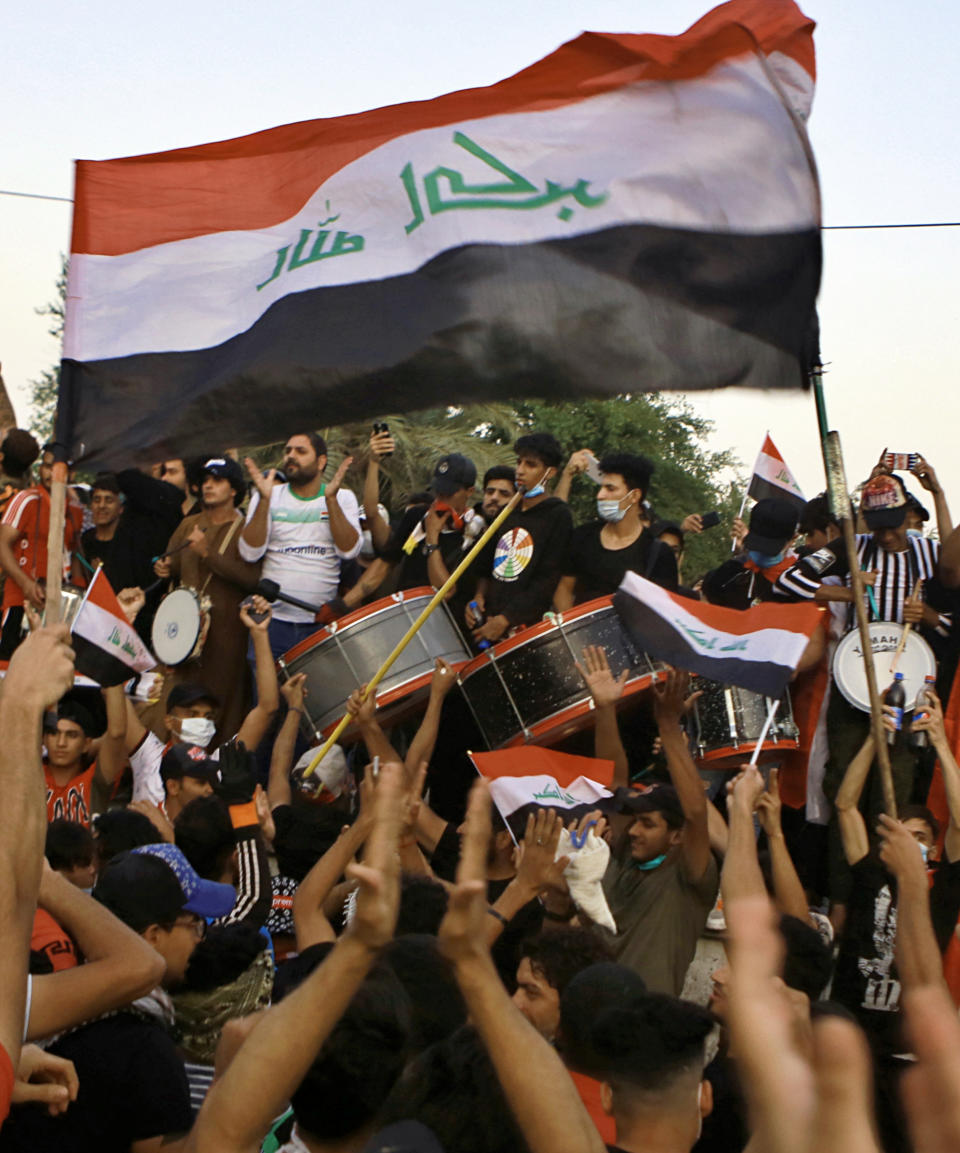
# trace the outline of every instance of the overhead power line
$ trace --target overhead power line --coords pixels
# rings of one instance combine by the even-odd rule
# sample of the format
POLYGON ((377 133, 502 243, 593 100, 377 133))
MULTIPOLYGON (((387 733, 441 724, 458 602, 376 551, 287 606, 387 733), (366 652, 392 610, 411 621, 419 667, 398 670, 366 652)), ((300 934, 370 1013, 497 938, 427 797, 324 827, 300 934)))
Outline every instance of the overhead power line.
MULTIPOLYGON (((960 221, 949 222, 882 223, 860 224, 822 225, 821 230, 853 230, 886 229, 936 228, 949 227, 960 227, 960 221)), ((0 195, 70 203, 74 203, 72 198, 27 192, 0 189, 0 195)))

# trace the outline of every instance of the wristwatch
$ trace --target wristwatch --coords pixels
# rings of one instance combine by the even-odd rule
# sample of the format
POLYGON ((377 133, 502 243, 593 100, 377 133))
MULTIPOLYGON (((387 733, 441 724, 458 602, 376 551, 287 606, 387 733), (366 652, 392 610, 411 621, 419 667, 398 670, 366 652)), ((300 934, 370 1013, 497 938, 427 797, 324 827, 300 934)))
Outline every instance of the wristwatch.
POLYGON ((439 544, 432 544, 425 541, 421 547, 422 556, 428 557, 439 548, 439 544))

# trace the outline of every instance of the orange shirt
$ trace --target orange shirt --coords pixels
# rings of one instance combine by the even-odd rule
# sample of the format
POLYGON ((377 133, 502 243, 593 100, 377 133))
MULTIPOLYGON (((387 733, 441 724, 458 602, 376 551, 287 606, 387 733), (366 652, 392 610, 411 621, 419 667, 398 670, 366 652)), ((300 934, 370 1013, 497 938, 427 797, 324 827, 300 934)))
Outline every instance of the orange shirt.
MULTIPOLYGON (((21 569, 32 579, 46 576, 50 504, 50 494, 40 485, 18 492, 9 503, 3 513, 2 524, 14 526, 20 535, 11 547, 21 569)), ((84 510, 77 504, 67 502, 64 531, 64 578, 69 579, 72 560, 72 552, 78 545, 84 510)), ((23 605, 23 592, 14 580, 9 579, 5 581, 2 609, 23 605)))
POLYGON ((595 1125, 604 1143, 610 1146, 614 1145, 616 1140, 616 1129, 613 1117, 605 1112, 602 1105, 600 1092, 601 1086, 600 1081, 582 1074, 568 1070, 583 1103, 595 1125))
POLYGON ((58 785, 52 775, 48 765, 44 762, 48 822, 58 819, 65 819, 88 826, 93 815, 104 810, 109 799, 110 790, 97 776, 98 765, 96 760, 85 770, 75 776, 64 785, 58 785))
POLYGON ((35 913, 30 948, 32 952, 41 953, 46 957, 54 972, 74 967, 79 963, 75 946, 71 937, 45 909, 38 908, 35 913))

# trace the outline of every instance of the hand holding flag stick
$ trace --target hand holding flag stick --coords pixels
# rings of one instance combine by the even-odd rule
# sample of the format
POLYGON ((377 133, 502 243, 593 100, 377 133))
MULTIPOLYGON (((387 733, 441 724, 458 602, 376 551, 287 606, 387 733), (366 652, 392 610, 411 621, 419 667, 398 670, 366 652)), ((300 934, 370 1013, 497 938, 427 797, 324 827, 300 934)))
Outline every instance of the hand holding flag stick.
MULTIPOLYGON (((437 606, 446 599, 447 594, 473 562, 500 526, 522 499, 524 493, 519 487, 513 496, 487 528, 416 619, 368 683, 363 694, 364 698, 375 692, 377 686, 437 606)), ((303 772, 303 780, 308 779, 351 720, 350 714, 345 714, 303 772)), ((543 484, 547 477, 546 472, 539 483, 543 484)))

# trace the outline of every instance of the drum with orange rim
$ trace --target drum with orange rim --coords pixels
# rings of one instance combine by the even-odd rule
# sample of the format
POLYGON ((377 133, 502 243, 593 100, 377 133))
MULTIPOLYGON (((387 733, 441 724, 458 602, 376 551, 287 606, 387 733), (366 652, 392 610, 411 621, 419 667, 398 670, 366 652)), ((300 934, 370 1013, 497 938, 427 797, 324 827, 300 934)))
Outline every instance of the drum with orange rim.
POLYGON ((623 693, 626 699, 648 688, 663 666, 635 649, 624 630, 608 596, 578 606, 496 644, 463 668, 459 676, 461 692, 490 750, 526 744, 553 744, 592 725, 593 699, 576 665, 581 662, 584 645, 602 645, 615 677, 627 668, 631 671, 623 693))
MULTIPOLYGON (((696 760, 705 768, 716 769, 737 768, 751 757, 757 745, 771 702, 766 696, 735 686, 727 685, 698 675, 691 688, 701 694, 695 702, 688 719, 696 760)), ((774 759, 776 754, 799 748, 799 730, 794 720, 789 690, 786 690, 761 746, 761 755, 764 761, 774 759)))
MULTIPOLYGON (((307 694, 304 703, 304 729, 310 738, 326 737, 345 713, 345 705, 352 691, 369 681, 432 598, 435 590, 425 586, 398 592, 351 613, 312 634, 283 655, 277 663, 285 680, 299 673, 306 673, 307 694)), ((443 658, 456 672, 471 656, 445 604, 440 603, 425 622, 380 683, 377 690, 378 719, 390 724, 425 705, 436 658, 443 658)))

